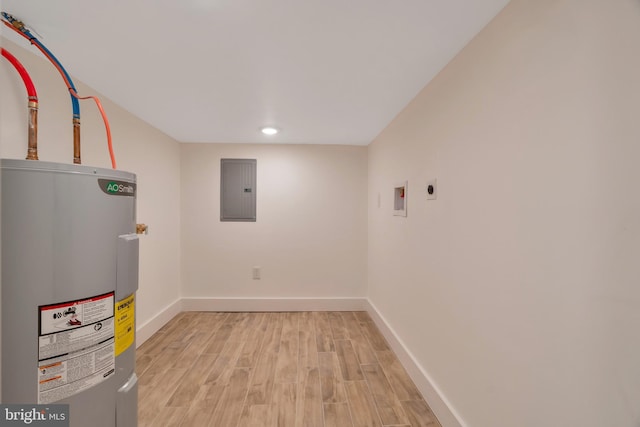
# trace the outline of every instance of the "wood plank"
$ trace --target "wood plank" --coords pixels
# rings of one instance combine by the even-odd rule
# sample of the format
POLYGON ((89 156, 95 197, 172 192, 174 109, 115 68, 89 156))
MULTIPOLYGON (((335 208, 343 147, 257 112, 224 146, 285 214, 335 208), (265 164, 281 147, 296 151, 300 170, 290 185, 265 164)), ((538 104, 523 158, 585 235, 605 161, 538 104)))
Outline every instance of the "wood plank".
POLYGON ((277 353, 269 352, 262 352, 259 357, 258 361, 253 374, 247 398, 247 404, 251 405, 260 404, 271 404, 272 392, 275 380, 275 372, 278 355, 277 353))
POLYGON ((237 427, 267 427, 271 426, 271 406, 266 404, 262 405, 252 405, 244 407, 240 420, 237 427))
POLYGON ((354 337, 361 336, 362 332, 360 327, 360 323, 355 316, 354 312, 340 312, 339 315, 341 316, 347 335, 349 339, 353 339, 354 337))
POLYGON ((163 333, 164 341, 170 345, 174 342, 182 342, 186 336, 187 336, 191 333, 193 329, 191 326, 195 318, 195 314, 190 312, 185 313, 181 313, 175 322, 172 322, 170 327, 163 333))
POLYGON ((344 324, 342 317, 339 312, 329 312, 329 320, 334 340, 340 340, 349 339, 348 332, 344 324))
POLYGON ((215 361, 205 381, 205 384, 227 384, 232 374, 244 342, 229 339, 215 361))
POLYGON ((181 369, 170 369, 156 376, 157 381, 153 384, 139 385, 139 423, 142 425, 152 425, 152 422, 175 390, 180 380, 184 375, 187 370, 181 369))
POLYGON ((377 363, 377 359, 368 341, 363 334, 360 323, 356 317, 354 312, 345 312, 341 313, 342 317, 349 336, 360 364, 372 364, 377 363))
POLYGON ((237 425, 241 415, 248 389, 249 379, 249 370, 244 368, 235 368, 233 371, 228 384, 225 388, 222 394, 221 399, 209 422, 209 426, 215 427, 224 426, 233 426, 237 425))
POLYGON ((371 365, 362 365, 361 367, 375 401, 378 412, 383 425, 392 425, 409 424, 409 420, 396 396, 381 367, 377 364, 371 365))
POLYGON ((328 312, 313 312, 314 325, 316 333, 317 352, 330 352, 335 351, 335 347, 333 338, 333 334, 330 325, 328 312))
POLYGON ((284 427, 295 426, 297 396, 297 384, 291 383, 286 384, 278 384, 274 385, 273 402, 270 408, 270 426, 284 427))
POLYGON ((339 361, 342 379, 346 381, 359 381, 364 380, 357 357, 349 340, 335 340, 336 349, 336 353, 339 361))
POLYGON ((196 331, 191 337, 185 349, 175 361, 172 365, 173 368, 191 368, 203 351, 205 343, 209 340, 214 332, 212 331, 208 332, 196 331))
POLYGON ((318 368, 312 368, 310 369, 304 369, 304 374, 302 379, 298 384, 298 395, 296 413, 296 426, 313 427, 323 427, 323 410, 321 390, 320 385, 319 372, 318 368))
POLYGON ((392 351, 384 351, 382 352, 376 352, 379 363, 390 383, 396 395, 400 401, 409 400, 422 400, 422 396, 395 355, 392 351))
MULTIPOLYGON (((173 368, 189 368, 194 364, 197 359, 203 352, 208 343, 222 324, 228 313, 198 313, 189 326, 193 328, 193 333, 189 339, 187 348, 173 364, 173 368)), ((208 353, 217 355, 219 353, 208 353)))
POLYGON ((138 377, 142 376, 143 374, 148 368, 151 364, 153 360, 153 357, 149 355, 143 354, 137 354, 136 357, 136 366, 135 370, 138 377))
POLYGON ((346 394, 343 382, 338 358, 335 352, 324 352, 322 353, 318 353, 320 378, 321 382, 322 397, 324 403, 335 403, 346 402, 346 394))
POLYGON ((136 351, 142 354, 149 355, 155 357, 160 356, 169 345, 172 341, 174 335, 167 333, 162 334, 158 333, 153 336, 138 349, 136 351))
POLYGON ((164 349, 162 353, 154 357, 149 366, 145 372, 146 375, 161 374, 168 370, 168 369, 172 369, 173 364, 177 358, 179 358, 189 345, 183 343, 180 347, 176 346, 170 347, 169 346, 164 349))
POLYGON ((307 312, 303 313, 300 313, 299 322, 299 334, 298 338, 299 344, 298 360, 299 374, 303 369, 316 368, 318 367, 318 355, 316 345, 316 339, 314 322, 311 313, 307 312))
POLYGON ((229 313, 207 312, 198 312, 197 316, 193 320, 191 327, 198 331, 203 332, 214 332, 225 322, 227 317, 229 313))
POLYGON ((170 407, 189 407, 197 395, 200 388, 204 383, 218 356, 213 355, 203 354, 197 359, 192 368, 187 371, 185 375, 181 380, 175 391, 171 396, 166 405, 170 407))
POLYGON ((220 400, 223 392, 224 392, 226 385, 217 384, 205 385, 201 385, 198 392, 192 403, 191 408, 212 408, 212 411, 220 400))
POLYGON ((266 352, 279 352, 284 319, 285 317, 285 313, 269 313, 267 326, 265 332, 265 337, 263 343, 263 347, 261 351, 266 352))
POLYGON ((357 358, 360 364, 373 364, 378 363, 378 361, 375 353, 369 344, 367 339, 362 335, 358 336, 358 337, 351 339, 352 345, 357 358))
POLYGON ((442 427, 424 400, 410 400, 401 402, 407 416, 412 427, 442 427))
POLYGON ((299 344, 298 329, 298 318, 297 313, 286 313, 283 324, 282 334, 280 344, 280 348, 278 354, 278 360, 276 366, 275 383, 293 383, 297 382, 298 368, 297 364, 299 344))
POLYGON ((324 404, 324 427, 352 427, 353 425, 350 412, 349 407, 347 403, 333 403, 329 404, 324 404))
POLYGON ((390 349, 386 341, 381 333, 373 322, 362 322, 360 323, 363 333, 368 340, 373 350, 378 351, 384 351, 390 349))
POLYGON ((216 332, 209 340, 207 345, 203 351, 204 354, 217 354, 221 353, 224 347, 230 336, 234 326, 227 323, 222 324, 216 332))
POLYGON ((266 327, 267 320, 267 316, 262 313, 257 313, 254 319, 257 320, 248 326, 250 329, 245 342, 239 356, 236 367, 245 367, 250 368, 254 367, 258 359, 264 337, 264 331, 266 327))
POLYGON ((180 425, 182 427, 200 427, 208 425, 212 417, 213 412, 215 411, 220 401, 226 386, 220 385, 206 385, 200 387, 200 390, 192 405, 189 409, 184 419, 180 425))
POLYGON ((192 312, 180 312, 171 319, 171 321, 162 326, 158 331, 159 334, 169 334, 175 331, 176 329, 183 328, 191 322, 192 318, 192 312))
POLYGON ((163 407, 158 413, 156 417, 153 421, 151 425, 159 427, 175 427, 180 425, 186 415, 188 408, 184 407, 163 407))
POLYGON ((359 427, 380 427, 381 423, 376 411, 374 400, 365 381, 354 381, 345 384, 348 401, 350 406, 353 425, 359 427))
POLYGON ((159 334, 161 333, 157 332, 136 349, 136 355, 138 356, 142 355, 146 355, 150 356, 160 354, 154 351, 155 347, 159 345, 164 345, 164 334, 159 334))
POLYGON ((232 338, 237 341, 246 341, 256 322, 258 313, 231 313, 232 316, 230 321, 226 322, 228 324, 233 324, 232 334, 232 338))
POLYGON ((138 382, 139 386, 153 385, 151 384, 156 383, 157 383, 158 379, 163 375, 161 374, 153 374, 145 373, 139 377, 138 378, 138 382))

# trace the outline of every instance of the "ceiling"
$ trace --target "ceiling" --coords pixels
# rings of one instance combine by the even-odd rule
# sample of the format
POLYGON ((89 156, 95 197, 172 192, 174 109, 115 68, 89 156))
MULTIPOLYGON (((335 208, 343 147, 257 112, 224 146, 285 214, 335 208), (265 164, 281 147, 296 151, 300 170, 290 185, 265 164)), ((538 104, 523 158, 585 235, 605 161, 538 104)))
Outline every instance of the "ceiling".
MULTIPOLYGON (((130 112, 181 142, 214 142, 336 144, 363 145, 369 144, 409 102, 506 4, 508 0, 98 0, 0 0, 2 9, 23 21, 58 58, 73 77, 86 83, 130 112), (260 127, 270 124, 282 130, 279 134, 269 137, 260 133, 260 127)), ((39 54, 26 41, 3 26, 2 35, 39 54)))

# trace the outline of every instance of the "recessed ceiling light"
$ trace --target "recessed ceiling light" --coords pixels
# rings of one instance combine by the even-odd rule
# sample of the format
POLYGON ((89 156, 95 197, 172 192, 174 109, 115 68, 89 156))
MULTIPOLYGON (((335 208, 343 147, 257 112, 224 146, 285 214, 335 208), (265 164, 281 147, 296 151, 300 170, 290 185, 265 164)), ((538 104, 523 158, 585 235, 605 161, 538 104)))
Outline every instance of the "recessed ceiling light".
POLYGON ((277 134, 280 131, 276 128, 272 127, 263 127, 261 130, 262 133, 269 136, 277 134))

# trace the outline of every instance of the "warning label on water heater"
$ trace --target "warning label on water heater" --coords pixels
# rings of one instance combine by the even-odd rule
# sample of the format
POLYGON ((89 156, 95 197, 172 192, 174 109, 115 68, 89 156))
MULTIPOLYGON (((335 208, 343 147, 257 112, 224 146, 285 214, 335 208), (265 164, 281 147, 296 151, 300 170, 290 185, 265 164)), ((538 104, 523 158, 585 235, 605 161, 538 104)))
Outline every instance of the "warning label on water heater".
POLYGON ((135 337, 135 295, 133 294, 128 297, 115 303, 115 353, 116 357, 125 351, 133 344, 135 337))
POLYGON ((106 294, 91 297, 81 300, 43 306, 39 306, 38 400, 39 404, 51 403, 73 395, 96 385, 110 377, 115 371, 114 302, 114 291, 106 294))

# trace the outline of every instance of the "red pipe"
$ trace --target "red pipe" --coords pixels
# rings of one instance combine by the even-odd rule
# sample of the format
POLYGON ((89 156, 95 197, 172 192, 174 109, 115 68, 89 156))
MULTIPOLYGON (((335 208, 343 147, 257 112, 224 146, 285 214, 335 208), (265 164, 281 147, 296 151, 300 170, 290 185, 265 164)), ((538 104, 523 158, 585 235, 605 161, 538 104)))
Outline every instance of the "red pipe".
POLYGON ((37 123, 38 101, 37 93, 34 84, 24 66, 9 52, 5 48, 0 48, 1 53, 14 67, 22 78, 28 94, 29 121, 28 142, 28 151, 26 159, 31 160, 38 160, 37 149, 37 123))
POLYGON ((20 75, 24 83, 29 97, 31 98, 33 97, 37 102, 37 95, 35 87, 27 71, 17 59, 9 52, 5 48, 0 48, 3 56, 13 65, 20 75))

